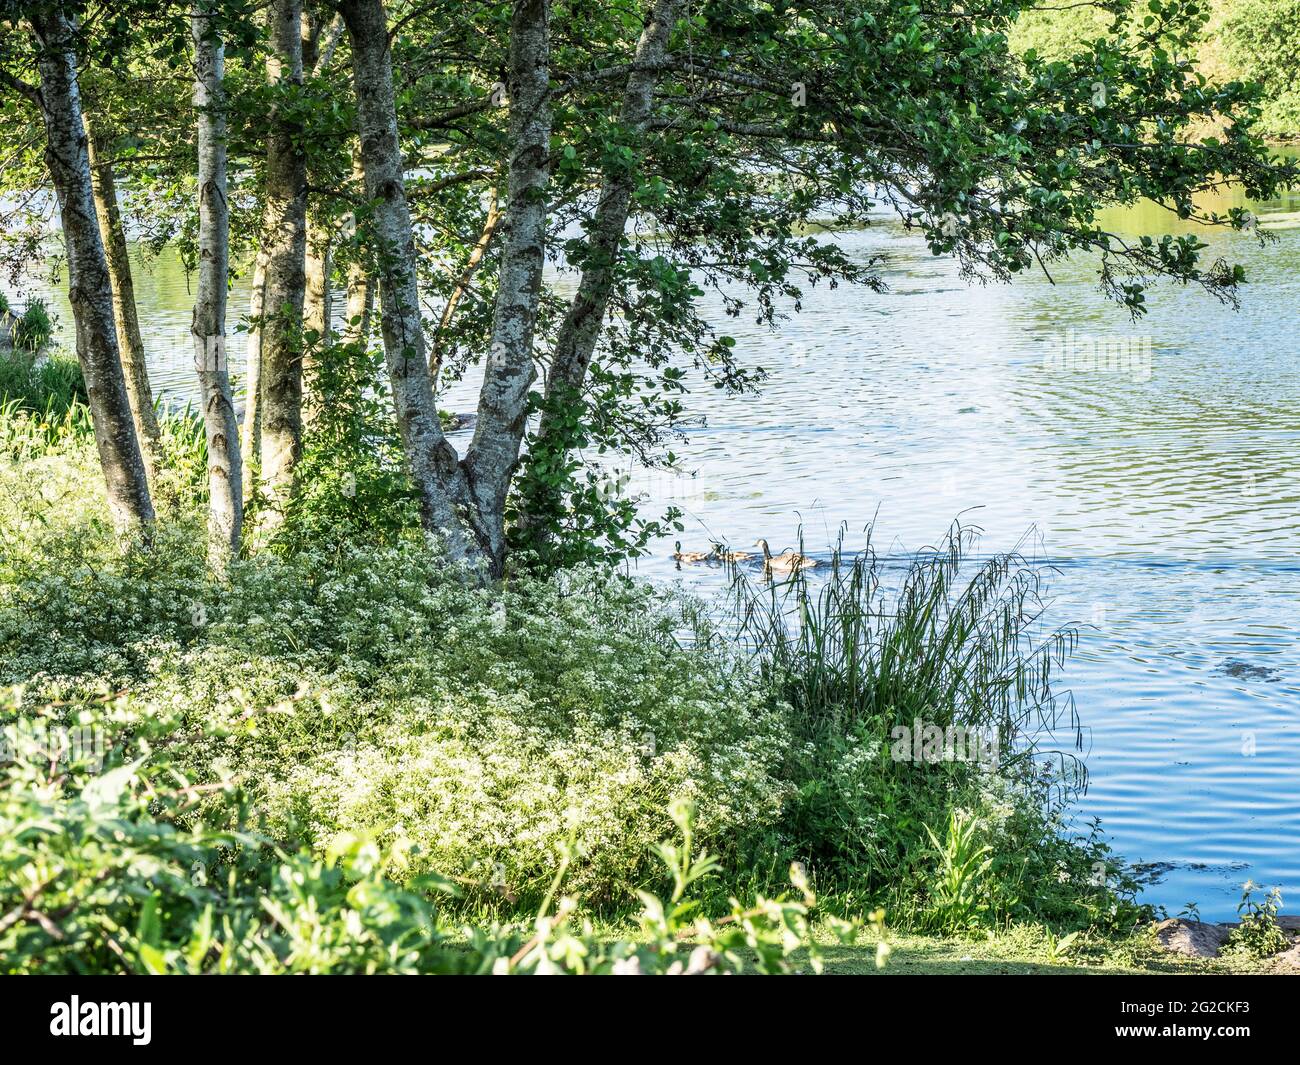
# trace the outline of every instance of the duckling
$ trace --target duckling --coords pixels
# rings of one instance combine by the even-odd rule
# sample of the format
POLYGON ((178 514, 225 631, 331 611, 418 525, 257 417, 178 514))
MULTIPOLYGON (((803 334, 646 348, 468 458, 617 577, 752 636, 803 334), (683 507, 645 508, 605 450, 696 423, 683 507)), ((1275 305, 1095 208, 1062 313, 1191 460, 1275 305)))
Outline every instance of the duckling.
POLYGON ((710 560, 713 556, 712 552, 690 551, 683 551, 681 542, 677 541, 675 545, 676 549, 671 557, 679 563, 698 563, 710 560))
POLYGON ((737 563, 750 560, 753 556, 750 552, 728 550, 723 544, 715 542, 713 546, 712 559, 726 563, 737 563))
POLYGON ((763 564, 765 572, 784 572, 791 573, 806 568, 814 568, 819 564, 818 560, 799 554, 788 548, 776 557, 772 556, 768 542, 761 538, 754 545, 762 549, 764 560, 763 564))

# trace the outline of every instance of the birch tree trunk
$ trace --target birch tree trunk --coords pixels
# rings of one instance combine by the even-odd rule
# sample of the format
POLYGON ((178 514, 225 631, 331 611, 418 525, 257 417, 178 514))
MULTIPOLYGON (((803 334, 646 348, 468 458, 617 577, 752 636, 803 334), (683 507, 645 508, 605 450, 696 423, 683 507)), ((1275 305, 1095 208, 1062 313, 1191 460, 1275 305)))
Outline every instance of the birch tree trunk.
POLYGON ((349 266, 347 296, 345 313, 347 321, 344 332, 345 337, 349 340, 365 342, 369 339, 372 327, 371 322, 374 303, 374 288, 363 265, 357 261, 349 266))
MULTIPOLYGON (((329 280, 332 269, 332 233, 329 224, 321 224, 319 209, 313 213, 309 196, 305 235, 305 283, 303 325, 305 335, 303 349, 303 427, 308 428, 318 408, 319 398, 310 396, 315 377, 316 353, 328 341, 331 313, 329 280)), ((310 12, 304 7, 301 18, 302 61, 304 76, 317 74, 323 58, 319 50, 325 28, 324 12, 310 12)), ((327 50, 336 24, 341 26, 341 20, 335 15, 324 40, 327 50)))
MULTIPOLYGON (((579 286, 559 330, 547 382, 545 408, 539 428, 539 437, 544 437, 553 424, 557 414, 550 401, 572 398, 580 391, 597 342, 609 300, 617 258, 622 245, 635 185, 635 167, 631 165, 606 174, 589 234, 579 286)), ((633 70, 628 77, 620 114, 620 125, 633 138, 643 135, 650 117, 658 64, 663 60, 681 0, 656 0, 637 44, 633 70)))
POLYGON ((490 351, 486 361, 475 432, 463 463, 494 572, 502 570, 505 552, 505 504, 525 431, 529 391, 535 376, 533 346, 545 254, 551 113, 549 85, 550 0, 513 0, 507 78, 510 156, 507 177, 505 234, 490 351))
POLYGON ((96 443, 107 486, 107 498, 113 521, 122 531, 150 526, 154 518, 145 465, 136 433, 118 346, 109 271, 94 206, 91 172, 82 115, 72 28, 60 4, 49 4, 30 11, 28 17, 39 43, 38 62, 42 116, 47 136, 46 159, 59 202, 61 223, 67 254, 71 304, 76 327, 76 348, 87 390, 96 443))
POLYGON ((414 237, 404 181, 403 163, 397 126, 387 16, 381 0, 344 0, 338 5, 352 42, 352 57, 361 157, 367 199, 372 202, 369 237, 375 245, 387 369, 408 468, 420 498, 423 528, 441 537, 452 560, 479 558, 483 534, 470 507, 466 482, 454 449, 444 436, 436 411, 419 308, 414 237))
POLYGON ((208 454, 210 560, 218 567, 239 551, 243 512, 242 473, 238 426, 233 403, 226 354, 225 323, 228 277, 229 217, 227 194, 227 165, 224 87, 224 46, 210 18, 211 4, 200 0, 191 16, 195 66, 193 101, 197 120, 199 214, 198 281, 191 330, 195 347, 208 454))
MULTIPOLYGON (((365 256, 357 254, 352 257, 347 274, 347 293, 345 313, 344 337, 350 341, 368 342, 371 334, 371 321, 374 304, 374 287, 365 264, 365 256)), ((359 143, 353 148, 352 165, 352 183, 360 190, 366 187, 359 143)), ((354 236, 356 227, 355 213, 351 213, 343 225, 344 232, 354 236)))
POLYGON ((147 370, 145 350, 139 324, 129 257, 117 196, 112 153, 113 139, 109 131, 86 113, 83 117, 87 138, 88 160, 91 168, 92 192, 109 274, 118 343, 128 397, 151 492, 157 495, 162 465, 161 433, 147 370))
POLYGON ((309 218, 306 231, 306 251, 305 268, 306 284, 303 316, 305 329, 317 332, 323 338, 328 335, 332 311, 332 298, 329 284, 333 261, 332 234, 330 228, 309 218))
MULTIPOLYGON (((295 140, 302 133, 278 103, 270 115, 266 173, 266 206, 262 230, 267 259, 261 352, 261 485, 268 502, 265 524, 271 530, 281 522, 292 491, 294 471, 301 454, 302 428, 302 320, 305 284, 306 176, 304 155, 295 140)), ((268 82, 275 87, 302 83, 301 0, 273 0, 268 16, 269 55, 266 62, 268 82)))
MULTIPOLYGON (((576 445, 570 430, 572 408, 581 402, 583 386, 605 318, 635 188, 635 163, 606 173, 588 235, 579 284, 557 334, 536 439, 530 451, 530 462, 560 469, 568 463, 568 452, 576 445)), ((626 135, 635 140, 644 134, 650 117, 658 66, 666 56, 670 34, 678 16, 682 0, 655 0, 637 45, 633 68, 628 77, 618 119, 626 135)), ((563 505, 550 478, 534 478, 535 490, 549 495, 531 502, 538 511, 550 513, 563 505)), ((522 527, 534 525, 535 515, 525 514, 519 519, 522 527)))

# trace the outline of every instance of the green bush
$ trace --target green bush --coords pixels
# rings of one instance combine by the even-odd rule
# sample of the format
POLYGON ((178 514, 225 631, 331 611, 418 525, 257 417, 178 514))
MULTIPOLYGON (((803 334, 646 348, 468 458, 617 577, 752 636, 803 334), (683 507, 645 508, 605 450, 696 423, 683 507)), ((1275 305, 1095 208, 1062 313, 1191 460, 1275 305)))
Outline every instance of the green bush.
POLYGON ((1253 898, 1256 885, 1248 880, 1243 887, 1242 898, 1237 911, 1241 921, 1230 935, 1221 952, 1257 959, 1266 958, 1285 950, 1292 945, 1292 939, 1277 921, 1282 902, 1280 890, 1275 887, 1267 893, 1261 902, 1253 898))
POLYGON ((661 874, 653 849, 670 828, 663 810, 676 800, 694 804, 696 839, 734 872, 703 885, 710 914, 733 895, 781 891, 791 862, 807 867, 830 909, 847 916, 885 905, 904 926, 963 929, 1025 919, 1074 926, 1132 926, 1134 885, 1096 831, 1074 834, 1064 817, 1074 763, 1063 755, 1045 771, 1036 731, 1072 716, 1050 681, 1073 642, 1067 632, 1035 640, 1038 586, 1032 569, 1009 556, 966 568, 963 536, 897 570, 871 557, 836 561, 827 580, 739 588, 742 640, 708 622, 713 609, 597 568, 513 578, 489 587, 438 558, 417 529, 394 527, 370 536, 306 535, 212 574, 208 571, 198 486, 144 547, 124 549, 106 521, 86 417, 72 414, 57 423, 28 417, 7 425, 4 452, 22 461, 0 461, 0 683, 24 683, 31 698, 68 703, 105 689, 129 692, 133 705, 162 722, 169 765, 204 791, 179 822, 191 833, 220 821, 228 790, 240 794, 246 824, 279 847, 325 862, 351 839, 371 840, 392 876, 444 875, 460 889, 444 906, 463 916, 511 918, 550 895, 557 852, 569 854, 566 881, 588 909, 617 917, 661 874), (894 729, 917 719, 999 730, 1004 739, 996 760, 901 763, 890 756, 894 729), (970 853, 988 853, 973 877, 953 876, 970 853), (961 846, 951 851, 953 818, 962 824, 961 846))
MULTIPOLYGON (((691 973, 788 970, 795 950, 809 949, 814 966, 820 961, 809 938, 808 911, 816 900, 796 875, 797 898, 758 899, 711 924, 695 924, 691 885, 717 872, 717 861, 694 847, 692 806, 679 801, 671 808, 681 839, 656 848, 673 887, 667 901, 643 890, 639 935, 632 939, 599 937, 575 918, 579 900, 562 892, 571 852, 557 854, 550 889, 531 922, 464 929, 446 921, 435 902, 456 896, 456 884, 434 874, 412 876, 407 864, 415 849, 404 839, 383 847, 369 837, 340 836, 323 855, 279 847, 245 827, 247 809, 230 786, 196 786, 167 763, 173 735, 151 709, 123 696, 41 705, 11 691, 0 693, 0 956, 4 973, 691 973), (200 798, 206 798, 208 822, 185 828, 200 798), (74 729, 82 741, 67 742, 74 729)), ((847 942, 857 933, 853 924, 835 926, 847 942)), ((873 931, 883 935, 880 915, 873 915, 873 931)))
POLYGON ((959 811, 950 813, 945 835, 942 841, 927 824, 926 831, 939 858, 939 866, 934 880, 929 912, 926 917, 929 926, 940 932, 951 934, 969 931, 984 924, 988 910, 987 895, 984 885, 993 864, 992 847, 982 841, 978 821, 959 811))
MULTIPOLYGON (((1262 136, 1290 140, 1300 137, 1300 0, 1215 0, 1210 4, 1211 24, 1191 60, 1204 72, 1222 83, 1230 79, 1260 84, 1260 113, 1256 128, 1262 136)), ((1063 61, 1083 50, 1088 41, 1108 35, 1116 14, 1099 5, 1069 4, 1020 12, 1009 34, 1013 49, 1022 54, 1031 50, 1046 60, 1063 61)), ((1125 32, 1137 32, 1149 15, 1146 4, 1131 2, 1114 6, 1121 16, 1125 32)))
POLYGON ((570 872, 572 884, 594 905, 624 907, 652 870, 651 847, 665 832, 664 807, 677 797, 697 803, 699 840, 730 860, 745 841, 776 824, 787 791, 774 774, 784 745, 784 712, 724 649, 684 649, 674 635, 687 624, 683 603, 625 579, 592 571, 516 580, 495 591, 457 579, 415 534, 389 546, 333 545, 284 557, 264 553, 215 579, 206 572, 200 523, 158 527, 150 549, 124 552, 79 485, 93 461, 79 441, 66 467, 56 455, 37 460, 40 484, 14 466, 0 474, 4 530, 0 555, 0 678, 50 691, 115 685, 176 714, 187 739, 175 756, 199 781, 212 784, 226 764, 276 838, 326 849, 341 834, 406 835, 421 848, 413 864, 481 883, 470 901, 535 900, 546 891, 556 847, 572 838, 580 853, 570 872))
POLYGON ((1260 82, 1264 92, 1259 129, 1263 135, 1289 139, 1300 137, 1300 0, 1233 0, 1223 25, 1221 39, 1225 55, 1239 78, 1260 82))
MULTIPOLYGON (((383 352, 367 348, 363 343, 344 343, 312 336, 312 352, 306 368, 306 415, 310 425, 297 475, 298 488, 275 542, 281 553, 321 548, 322 544, 352 542, 392 543, 403 531, 418 525, 418 502, 407 475, 386 380, 383 352)), ((256 519, 256 507, 249 517, 256 519)))
POLYGON ((49 341, 53 333, 53 322, 43 301, 39 300, 31 300, 15 324, 13 334, 13 342, 16 349, 32 354, 39 352, 49 341))
MULTIPOLYGON (((60 418, 71 408, 86 400, 86 392, 79 364, 75 357, 56 350, 41 358, 38 353, 46 346, 52 332, 52 324, 43 303, 34 300, 12 324, 13 345, 0 359, 0 403, 7 420, 20 411, 60 418)), ((7 304, 0 308, 0 316, 7 312, 7 304)))
MULTIPOLYGON (((421 847, 421 861, 480 883, 482 893, 533 901, 546 887, 554 848, 571 837, 581 852, 570 875, 592 903, 621 905, 647 872, 647 848, 663 831, 662 809, 675 796, 697 801, 701 838, 730 855, 734 839, 777 819, 783 791, 772 775, 781 747, 781 715, 751 686, 733 686, 715 663, 683 654, 670 637, 671 605, 621 583, 586 574, 555 583, 518 582, 498 597, 435 577, 420 548, 384 554, 368 552, 322 581, 311 596, 296 593, 286 574, 264 586, 294 627, 273 621, 275 607, 233 625, 218 609, 210 636, 192 651, 159 657, 150 691, 162 700, 187 691, 196 725, 257 714, 256 735, 231 734, 194 747, 193 759, 247 767, 275 832, 324 845, 340 831, 404 832, 421 847), (228 696, 231 673, 238 673, 247 705, 228 696), (304 643, 302 653, 285 655, 285 637, 304 643)), ((241 598, 257 610, 258 590, 241 581, 241 598)))
POLYGON ((1019 13, 1009 35, 1012 48, 1020 54, 1032 50, 1039 56, 1050 61, 1063 61, 1080 51, 1088 41, 1106 37, 1115 20, 1113 15, 1095 5, 1068 5, 1057 9, 1024 10, 1019 13))
POLYGON ((56 351, 39 360, 34 354, 16 346, 9 354, 0 357, 0 402, 11 414, 19 410, 59 418, 79 403, 85 403, 87 396, 79 364, 74 357, 56 351))

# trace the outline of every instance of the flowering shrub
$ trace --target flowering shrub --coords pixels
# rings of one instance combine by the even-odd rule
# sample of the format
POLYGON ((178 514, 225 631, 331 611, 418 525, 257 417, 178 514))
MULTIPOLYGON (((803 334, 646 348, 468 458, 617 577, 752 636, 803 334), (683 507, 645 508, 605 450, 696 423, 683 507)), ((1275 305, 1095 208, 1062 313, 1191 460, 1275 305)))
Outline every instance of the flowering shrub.
MULTIPOLYGON (((34 706, 10 690, 0 694, 0 722, 6 742, 0 772, 0 955, 5 973, 634 973, 781 972, 790 969, 796 951, 807 950, 814 969, 821 964, 807 926, 812 893, 795 871, 796 897, 759 898, 713 922, 698 919, 688 888, 718 870, 716 859, 695 849, 693 806, 679 800, 670 807, 682 842, 661 844, 657 851, 674 887, 668 900, 642 890, 641 933, 634 940, 600 937, 575 918, 579 900, 563 891, 572 849, 557 854, 551 885, 532 921, 463 929, 447 921, 433 901, 457 895, 455 883, 432 873, 412 878, 406 864, 412 845, 398 838, 385 847, 366 835, 340 835, 323 854, 282 848, 243 827, 230 785, 195 785, 167 764, 168 725, 126 696, 34 706), (106 770, 58 747, 27 741, 31 719, 66 720, 71 715, 116 737, 106 770), (196 826, 182 827, 205 795, 209 816, 196 826), (384 873, 402 869, 402 884, 384 873)), ((854 923, 832 922, 844 942, 857 934, 854 923)), ((877 937, 884 933, 878 913, 871 922, 877 937)))
POLYGON ((573 844, 569 883, 593 904, 625 906, 655 870, 651 849, 668 827, 663 809, 675 798, 696 803, 698 839, 728 856, 779 818, 787 789, 776 776, 782 757, 783 711, 724 650, 681 646, 673 634, 687 625, 682 603, 616 576, 585 570, 548 579, 520 578, 490 591, 449 571, 417 535, 386 546, 346 545, 239 561, 220 580, 206 574, 201 527, 160 525, 150 550, 120 551, 73 473, 52 461, 43 491, 9 469, 0 483, 27 518, 5 540, 0 569, 0 682, 22 682, 51 696, 119 687, 177 722, 167 743, 171 758, 200 784, 227 781, 241 788, 267 832, 326 852, 337 837, 365 833, 387 846, 401 837, 411 841, 411 873, 434 869, 459 878, 471 899, 536 901, 549 885, 557 847, 573 844))

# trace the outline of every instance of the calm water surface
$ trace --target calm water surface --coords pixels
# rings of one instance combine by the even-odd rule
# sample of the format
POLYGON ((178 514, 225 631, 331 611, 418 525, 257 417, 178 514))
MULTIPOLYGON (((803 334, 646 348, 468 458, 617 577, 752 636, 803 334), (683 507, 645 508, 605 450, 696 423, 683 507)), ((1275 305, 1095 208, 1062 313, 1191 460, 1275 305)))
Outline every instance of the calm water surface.
MULTIPOLYGON (((1089 784, 1079 815, 1099 817, 1119 853, 1161 871, 1145 898, 1176 912, 1190 900, 1212 919, 1232 916, 1244 879, 1281 887, 1290 912, 1300 907, 1300 333, 1300 196, 1259 208, 1277 242, 1261 249, 1244 237, 1206 235, 1215 252, 1246 263, 1251 281, 1235 314, 1200 292, 1165 287, 1150 297, 1151 314, 1135 324, 1098 294, 1093 269, 1081 261, 1011 286, 969 287, 949 261, 932 258, 920 240, 889 221, 834 238, 861 260, 883 254, 889 293, 817 287, 776 334, 753 324, 751 315, 725 323, 747 360, 771 371, 763 393, 731 400, 706 389, 688 400, 700 423, 682 450, 692 477, 640 479, 650 514, 672 501, 686 510, 684 546, 706 548, 711 538, 745 546, 764 535, 776 550, 796 542, 801 524, 808 553, 825 552, 843 521, 852 547, 874 516, 876 548, 906 553, 936 541, 956 516, 982 527, 981 552, 1010 548, 1030 533, 1036 554, 1053 562, 1051 621, 1083 626, 1079 652, 1064 674, 1084 723, 1089 784)), ((136 279, 155 385, 181 401, 193 395, 188 329, 192 293, 175 260, 165 258, 136 279)), ((655 579, 721 584, 716 570, 674 568, 666 545, 639 570, 655 579)), ((1129 213, 1114 221, 1130 231, 1163 232, 1168 215, 1129 213)), ((463 382, 441 405, 472 410, 476 382, 463 382)), ((242 368, 242 337, 231 342, 232 367, 242 368)), ((243 281, 232 297, 232 313, 247 306, 243 281)))

